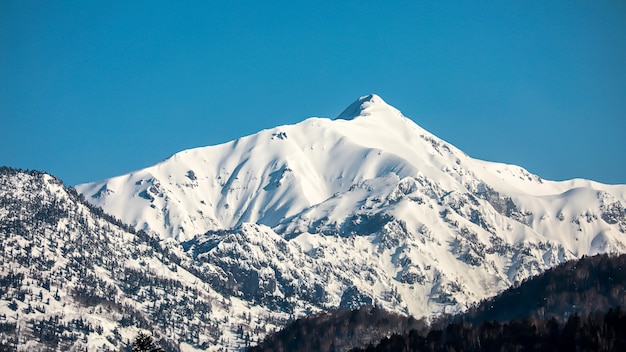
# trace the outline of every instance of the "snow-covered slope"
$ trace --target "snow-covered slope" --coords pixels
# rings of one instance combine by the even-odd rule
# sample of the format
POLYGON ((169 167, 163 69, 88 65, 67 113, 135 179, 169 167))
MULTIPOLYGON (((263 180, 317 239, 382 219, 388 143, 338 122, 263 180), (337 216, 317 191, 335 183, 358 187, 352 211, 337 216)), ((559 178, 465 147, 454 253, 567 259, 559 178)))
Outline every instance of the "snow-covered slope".
POLYGON ((152 167, 107 180, 75 186, 85 199, 135 227, 181 241, 190 262, 202 266, 203 279, 219 292, 274 311, 299 315, 323 309, 372 303, 396 311, 421 315, 457 310, 568 259, 603 252, 626 252, 626 185, 606 185, 586 180, 546 181, 518 166, 481 161, 473 158, 426 131, 374 94, 355 101, 335 119, 311 118, 297 124, 272 128, 225 144, 183 151, 152 167))
POLYGON ((65 188, 61 181, 48 174, 33 171, 29 173, 0 166, 0 351, 125 351, 140 330, 146 332, 169 351, 238 349, 263 337, 265 333, 283 326, 290 316, 284 312, 273 312, 266 308, 251 306, 244 300, 220 294, 201 278, 198 267, 189 260, 180 260, 188 256, 174 240, 161 242, 145 233, 132 230, 115 219, 84 203, 73 190, 65 188), (251 322, 252 315, 258 319, 251 322))

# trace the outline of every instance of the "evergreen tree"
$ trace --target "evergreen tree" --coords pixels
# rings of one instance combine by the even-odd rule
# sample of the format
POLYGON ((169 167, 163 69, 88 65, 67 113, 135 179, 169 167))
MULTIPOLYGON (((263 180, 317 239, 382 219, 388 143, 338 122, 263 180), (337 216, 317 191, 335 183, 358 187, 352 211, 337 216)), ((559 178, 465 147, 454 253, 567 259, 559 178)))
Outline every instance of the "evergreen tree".
POLYGON ((162 348, 155 344, 151 336, 146 335, 142 332, 140 332, 135 339, 132 346, 132 352, 165 352, 162 348))

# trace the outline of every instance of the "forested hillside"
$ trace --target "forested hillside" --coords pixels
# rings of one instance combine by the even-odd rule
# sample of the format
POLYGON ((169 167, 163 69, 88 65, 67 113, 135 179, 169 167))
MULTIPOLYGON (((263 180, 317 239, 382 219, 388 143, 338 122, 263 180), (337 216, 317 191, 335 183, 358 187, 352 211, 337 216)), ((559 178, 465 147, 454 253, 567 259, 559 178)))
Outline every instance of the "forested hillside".
POLYGON ((346 351, 361 346, 363 347, 376 342, 392 333, 412 330, 427 331, 427 323, 423 320, 418 320, 369 306, 364 306, 356 310, 343 309, 302 318, 297 320, 278 332, 270 335, 260 344, 250 349, 251 352, 270 351, 346 351))
POLYGON ((117 351, 127 349, 140 331, 152 335, 157 343, 168 351, 196 349, 214 350, 239 349, 264 332, 282 325, 283 321, 271 316, 258 323, 250 320, 251 312, 233 299, 221 296, 191 272, 199 271, 191 265, 186 267, 181 264, 184 253, 178 244, 170 245, 142 231, 137 231, 85 202, 73 189, 65 187, 59 179, 45 173, 0 167, 0 351, 117 351))
POLYGON ((626 255, 614 256, 604 254, 591 257, 584 257, 579 260, 573 260, 551 269, 540 275, 526 280, 521 285, 506 290, 494 298, 485 300, 462 315, 459 319, 476 323, 486 321, 497 320, 501 321, 526 318, 541 319, 559 318, 566 319, 573 314, 586 315, 590 313, 605 313, 611 308, 619 306, 626 307, 626 255))
POLYGON ((395 334, 380 341, 378 345, 368 347, 364 349, 358 348, 352 351, 380 352, 423 351, 608 351, 626 351, 626 312, 619 307, 604 313, 582 315, 574 314, 565 321, 554 318, 548 320, 542 319, 529 319, 500 322, 496 321, 487 321, 477 325, 469 323, 451 323, 442 329, 434 329, 426 334, 421 334, 414 330, 404 334, 395 334))

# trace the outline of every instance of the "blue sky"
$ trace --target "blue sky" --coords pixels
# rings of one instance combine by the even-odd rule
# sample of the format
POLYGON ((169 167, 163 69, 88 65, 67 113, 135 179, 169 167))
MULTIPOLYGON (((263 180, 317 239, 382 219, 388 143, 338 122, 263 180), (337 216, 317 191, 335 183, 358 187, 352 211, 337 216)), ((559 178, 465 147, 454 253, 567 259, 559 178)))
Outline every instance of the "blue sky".
POLYGON ((296 123, 310 116, 334 117, 359 96, 375 92, 423 127, 477 158, 520 165, 546 179, 588 178, 607 183, 626 183, 626 1, 611 1, 322 1, 308 2, 290 1, 238 2, 220 1, 176 2, 146 1, 2 1, 0 8, 0 165, 43 170, 55 174, 69 185, 106 178, 144 168, 184 149, 221 143, 277 125, 296 123))

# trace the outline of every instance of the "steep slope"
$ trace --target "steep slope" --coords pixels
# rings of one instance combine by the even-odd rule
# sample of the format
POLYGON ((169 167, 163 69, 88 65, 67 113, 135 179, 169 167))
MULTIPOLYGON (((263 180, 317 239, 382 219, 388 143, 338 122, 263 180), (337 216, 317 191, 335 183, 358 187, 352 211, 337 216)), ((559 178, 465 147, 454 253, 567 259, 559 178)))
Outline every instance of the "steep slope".
POLYGON ((219 294, 193 273, 199 271, 194 267, 181 265, 180 256, 186 256, 178 244, 171 241, 162 242, 144 232, 138 232, 87 204, 71 189, 66 189, 59 180, 47 174, 34 171, 27 172, 0 167, 0 351, 84 350, 113 351, 123 350, 140 330, 152 335, 169 351, 201 349, 216 350, 228 347, 237 349, 264 336, 266 332, 282 326, 289 317, 286 313, 273 313, 261 307, 250 307, 246 302, 219 294), (250 316, 263 317, 262 323, 250 322, 250 316))
POLYGON ((185 242, 185 248, 219 292, 260 304, 271 304, 279 310, 299 314, 342 306, 357 306, 370 302, 391 310, 422 316, 459 310, 557 264, 587 254, 626 251, 626 185, 606 185, 587 180, 545 181, 520 167, 476 160, 421 128, 374 94, 355 101, 335 119, 311 118, 297 124, 272 128, 225 144, 183 151, 152 167, 107 180, 76 186, 86 199, 140 229, 185 242))

